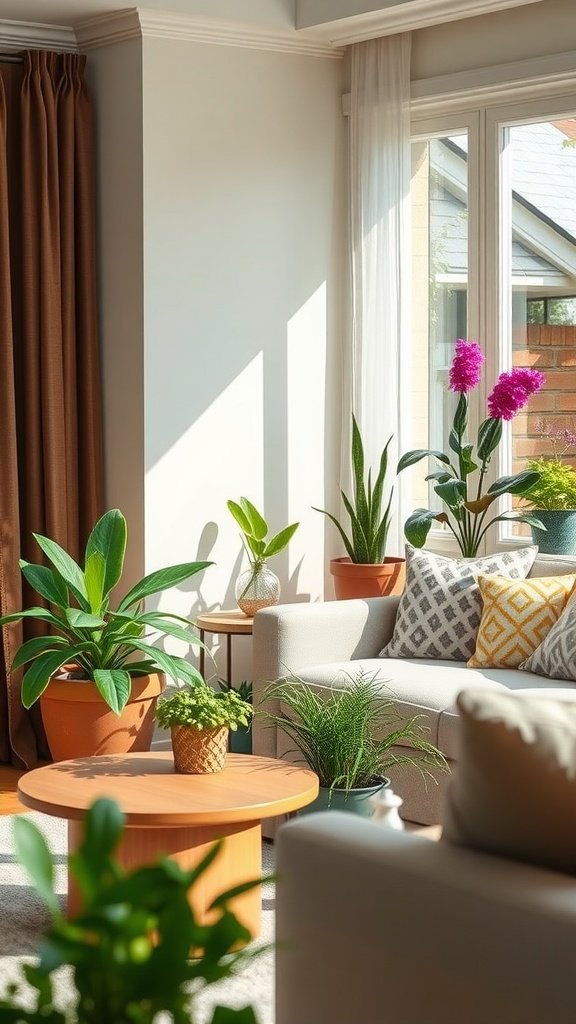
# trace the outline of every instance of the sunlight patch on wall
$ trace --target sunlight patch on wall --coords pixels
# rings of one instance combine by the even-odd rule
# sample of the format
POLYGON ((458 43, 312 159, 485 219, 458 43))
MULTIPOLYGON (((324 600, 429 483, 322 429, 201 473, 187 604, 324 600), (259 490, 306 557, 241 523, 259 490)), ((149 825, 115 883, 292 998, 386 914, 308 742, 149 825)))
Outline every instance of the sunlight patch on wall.
MULTIPOLYGON (((240 567, 242 547, 237 528, 227 509, 227 499, 247 495, 257 504, 263 500, 263 355, 259 353, 149 471, 146 476, 146 571, 151 572, 160 567, 185 561, 208 560, 217 563, 204 571, 198 593, 195 578, 162 597, 160 606, 188 617, 219 607, 234 607, 234 583, 240 567)), ((193 387, 201 387, 201 381, 195 381, 193 387)))
POLYGON ((327 319, 326 283, 323 283, 289 321, 287 331, 288 445, 288 470, 289 522, 300 520, 300 527, 289 546, 289 564, 290 576, 297 572, 297 596, 309 595, 312 600, 318 600, 324 576, 324 517, 313 511, 312 506, 324 508, 325 482, 325 391, 327 319))

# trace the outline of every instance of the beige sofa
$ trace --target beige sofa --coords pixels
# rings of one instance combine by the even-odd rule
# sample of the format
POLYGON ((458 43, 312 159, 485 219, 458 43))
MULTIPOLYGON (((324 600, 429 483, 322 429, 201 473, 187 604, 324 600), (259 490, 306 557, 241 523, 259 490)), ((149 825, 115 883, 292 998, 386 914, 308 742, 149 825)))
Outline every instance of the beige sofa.
POLYGON ((356 1022, 395 1024, 572 1024, 576 1018, 576 976, 573 952, 576 933, 576 885, 573 877, 405 833, 397 833, 348 814, 333 812, 309 816, 283 826, 278 833, 277 939, 276 1024, 352 1024, 356 1022))
MULTIPOLYGON (((516 690, 543 691, 553 696, 555 691, 573 692, 576 700, 576 684, 516 670, 494 669, 467 669, 465 663, 416 659, 380 659, 377 654, 392 636, 399 597, 278 606, 262 610, 256 616, 254 624, 254 704, 258 708, 265 687, 269 682, 288 675, 297 675, 319 691, 342 687, 360 670, 373 674, 375 685, 392 695, 400 713, 405 717, 417 715, 428 730, 427 738, 443 752, 449 763, 455 759, 456 729, 455 697, 467 686, 505 687, 516 690)), ((403 766, 390 771, 393 787, 404 798, 403 817, 415 822, 432 825, 440 820, 441 806, 447 775, 437 774, 438 783, 424 782, 418 771, 403 766)), ((292 744, 281 730, 269 726, 263 718, 256 716, 253 727, 253 750, 258 754, 298 760, 292 744)), ((530 576, 546 576, 576 572, 576 558, 546 555, 537 557, 530 576)))

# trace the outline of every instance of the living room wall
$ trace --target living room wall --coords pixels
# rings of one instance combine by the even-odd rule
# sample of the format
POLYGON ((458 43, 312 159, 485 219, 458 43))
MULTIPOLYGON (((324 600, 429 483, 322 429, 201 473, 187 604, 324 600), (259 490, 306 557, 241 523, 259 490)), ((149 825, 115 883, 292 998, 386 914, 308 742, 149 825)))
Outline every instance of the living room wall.
POLYGON ((322 596, 325 570, 324 521, 310 506, 334 504, 339 464, 339 365, 345 214, 344 120, 341 111, 341 60, 156 39, 143 40, 144 117, 145 499, 145 569, 198 557, 212 559, 218 564, 206 573, 200 595, 174 594, 184 615, 215 606, 234 607, 234 582, 243 559, 238 531, 226 508, 226 499, 246 495, 264 510, 274 531, 297 519, 302 524, 288 551, 276 558, 272 566, 281 578, 285 600, 315 600, 322 596))

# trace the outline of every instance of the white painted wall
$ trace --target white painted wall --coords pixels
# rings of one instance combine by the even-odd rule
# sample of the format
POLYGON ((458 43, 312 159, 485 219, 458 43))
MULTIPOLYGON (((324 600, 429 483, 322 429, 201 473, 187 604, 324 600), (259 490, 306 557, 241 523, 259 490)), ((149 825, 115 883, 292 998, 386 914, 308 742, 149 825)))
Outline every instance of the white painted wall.
POLYGON ((126 590, 144 572, 144 375, 143 330, 143 241, 142 54, 140 40, 134 40, 92 51, 87 64, 87 76, 93 97, 96 117, 99 315, 102 352, 104 415, 105 497, 106 508, 119 507, 128 518, 129 534, 125 576, 126 590))
POLYGON ((412 79, 416 80, 547 55, 576 50, 576 0, 545 0, 541 2, 498 13, 418 30, 412 34, 412 79))
POLYGON ((225 501, 245 494, 263 509, 274 532, 297 519, 302 524, 289 549, 270 564, 281 578, 283 600, 316 600, 323 595, 326 560, 324 519, 310 505, 335 507, 339 457, 340 355, 341 301, 344 289, 345 174, 344 121, 341 112, 341 61, 155 39, 144 39, 144 256, 146 513, 146 570, 198 557, 214 559, 199 588, 170 594, 166 601, 188 616, 201 610, 234 606, 234 583, 242 562, 241 542, 225 501))

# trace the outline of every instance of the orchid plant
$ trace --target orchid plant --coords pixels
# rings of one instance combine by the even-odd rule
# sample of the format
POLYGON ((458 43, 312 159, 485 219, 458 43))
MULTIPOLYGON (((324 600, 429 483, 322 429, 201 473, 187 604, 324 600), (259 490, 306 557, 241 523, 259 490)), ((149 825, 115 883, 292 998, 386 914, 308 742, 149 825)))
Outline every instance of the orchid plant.
POLYGON ((524 495, 539 481, 539 473, 533 468, 511 476, 501 476, 484 490, 491 459, 502 437, 502 422, 511 420, 527 403, 531 395, 539 391, 544 383, 545 377, 539 370, 518 368, 501 373, 488 398, 488 417, 480 424, 476 447, 466 439, 469 406, 468 393, 479 385, 484 357, 477 342, 459 339, 450 371, 449 388, 459 396, 448 443, 452 454, 430 449, 413 450, 403 455, 398 464, 397 473, 425 458, 432 458, 440 467, 427 475, 426 480, 434 480, 434 490, 446 508, 441 512, 418 508, 407 519, 404 530, 407 540, 416 547, 423 547, 433 522, 445 524, 453 532, 463 557, 475 557, 487 530, 497 521, 512 520, 543 528, 542 524, 530 511, 505 512, 489 518, 495 502, 503 494, 524 495))

